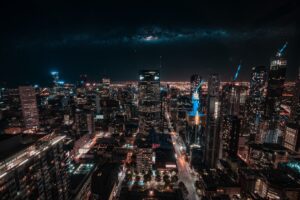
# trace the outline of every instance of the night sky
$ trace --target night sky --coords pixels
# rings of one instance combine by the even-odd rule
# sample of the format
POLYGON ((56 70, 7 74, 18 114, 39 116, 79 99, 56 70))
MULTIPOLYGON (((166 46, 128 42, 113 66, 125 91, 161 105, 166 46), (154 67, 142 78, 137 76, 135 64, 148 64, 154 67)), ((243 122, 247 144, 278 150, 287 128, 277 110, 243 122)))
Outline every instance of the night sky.
POLYGON ((153 1, 139 1, 139 3, 123 3, 113 2, 104 4, 100 1, 88 3, 84 1, 40 1, 1 1, 0 6, 1 27, 0 36, 0 84, 5 82, 9 85, 30 84, 48 85, 51 81, 50 70, 57 70, 64 81, 73 82, 79 79, 79 74, 87 74, 89 79, 99 81, 102 76, 108 76, 114 81, 137 80, 138 69, 157 68, 161 66, 162 80, 188 80, 191 74, 199 72, 205 79, 209 73, 221 73, 221 80, 229 80, 233 75, 238 64, 242 62, 241 74, 238 80, 249 80, 250 70, 253 66, 262 65, 269 66, 270 59, 285 42, 289 43, 286 52, 288 60, 288 79, 293 80, 300 65, 299 17, 300 11, 298 2, 289 0, 241 1, 197 1, 193 2, 183 1, 171 1, 164 3, 153 1))

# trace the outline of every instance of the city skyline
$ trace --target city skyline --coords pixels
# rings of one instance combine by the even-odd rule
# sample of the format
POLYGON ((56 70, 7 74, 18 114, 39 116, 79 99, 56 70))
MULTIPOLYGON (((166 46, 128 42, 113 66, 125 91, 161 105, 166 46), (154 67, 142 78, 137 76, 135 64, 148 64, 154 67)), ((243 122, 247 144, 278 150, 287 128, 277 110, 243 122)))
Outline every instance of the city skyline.
POLYGON ((296 1, 253 0, 232 2, 227 1, 167 2, 142 1, 138 3, 122 2, 88 2, 22 1, 17 3, 9 1, 0 3, 0 18, 4 20, 0 37, 0 200, 146 200, 300 200, 300 78, 299 41, 300 37, 298 16, 299 6, 296 1))

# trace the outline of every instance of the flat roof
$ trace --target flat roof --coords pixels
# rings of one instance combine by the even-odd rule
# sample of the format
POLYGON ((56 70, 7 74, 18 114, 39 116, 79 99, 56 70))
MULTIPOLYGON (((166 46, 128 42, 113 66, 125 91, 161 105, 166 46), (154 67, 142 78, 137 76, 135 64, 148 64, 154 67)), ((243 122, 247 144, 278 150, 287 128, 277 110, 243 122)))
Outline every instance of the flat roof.
POLYGON ((51 135, 47 135, 32 143, 24 148, 23 148, 12 155, 0 161, 0 177, 2 177, 9 173, 16 168, 24 164, 30 159, 34 158, 42 152, 47 150, 50 146, 54 145, 66 137, 67 136, 60 136, 52 134, 51 135))

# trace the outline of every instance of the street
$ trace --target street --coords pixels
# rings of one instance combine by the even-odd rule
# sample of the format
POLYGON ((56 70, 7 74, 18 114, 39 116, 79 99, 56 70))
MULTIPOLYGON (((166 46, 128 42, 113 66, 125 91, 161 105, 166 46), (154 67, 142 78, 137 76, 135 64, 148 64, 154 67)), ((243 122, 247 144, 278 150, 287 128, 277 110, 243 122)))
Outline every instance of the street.
POLYGON ((197 195, 196 190, 194 183, 195 183, 196 179, 197 178, 192 175, 192 172, 189 166, 189 163, 187 163, 184 157, 184 155, 182 155, 180 150, 180 146, 178 143, 176 138, 179 137, 177 133, 174 130, 172 126, 170 120, 169 115, 166 111, 165 115, 168 123, 168 125, 171 130, 170 134, 171 134, 172 141, 176 155, 177 155, 177 159, 178 173, 179 181, 182 181, 185 185, 188 191, 188 194, 187 199, 192 200, 200 200, 199 196, 197 195))

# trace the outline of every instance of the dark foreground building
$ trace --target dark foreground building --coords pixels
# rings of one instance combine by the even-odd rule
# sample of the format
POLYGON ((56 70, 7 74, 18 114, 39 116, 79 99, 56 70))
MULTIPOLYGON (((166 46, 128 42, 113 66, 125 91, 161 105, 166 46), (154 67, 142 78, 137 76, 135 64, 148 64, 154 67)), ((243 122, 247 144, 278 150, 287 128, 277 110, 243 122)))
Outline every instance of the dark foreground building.
POLYGON ((1 157, 0 166, 0 200, 25 199, 48 199, 63 200, 68 199, 68 189, 67 158, 63 152, 63 140, 65 136, 50 135, 39 138, 39 136, 29 136, 23 137, 19 135, 17 136, 11 136, 1 135, 0 142, 0 153, 1 157))

